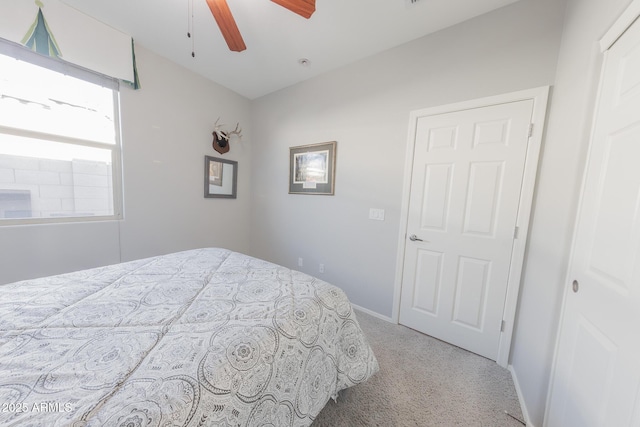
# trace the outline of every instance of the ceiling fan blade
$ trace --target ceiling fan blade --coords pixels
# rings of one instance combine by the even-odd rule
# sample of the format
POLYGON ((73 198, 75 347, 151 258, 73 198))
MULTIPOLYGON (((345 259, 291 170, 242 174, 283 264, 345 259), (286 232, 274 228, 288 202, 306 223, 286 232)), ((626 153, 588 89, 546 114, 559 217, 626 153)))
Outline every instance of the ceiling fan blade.
POLYGON ((226 0, 206 0, 211 11, 230 50, 238 52, 245 50, 246 46, 241 35, 229 8, 226 0))
POLYGON ((315 11, 315 0, 271 0, 275 3, 286 8, 295 13, 305 18, 309 19, 315 11))

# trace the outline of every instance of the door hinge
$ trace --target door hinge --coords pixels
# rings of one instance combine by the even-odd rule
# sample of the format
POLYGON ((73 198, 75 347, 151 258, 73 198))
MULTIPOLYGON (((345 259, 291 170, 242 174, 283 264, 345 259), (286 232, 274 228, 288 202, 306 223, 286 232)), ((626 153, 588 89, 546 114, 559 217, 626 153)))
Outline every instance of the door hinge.
POLYGON ((514 239, 517 239, 519 234, 519 228, 517 225, 514 230, 514 239))
POLYGON ((501 323, 500 328, 500 332, 504 332, 506 324, 505 320, 502 320, 501 323))
POLYGON ((534 128, 534 124, 532 123, 529 124, 528 132, 528 136, 529 138, 532 137, 534 128))

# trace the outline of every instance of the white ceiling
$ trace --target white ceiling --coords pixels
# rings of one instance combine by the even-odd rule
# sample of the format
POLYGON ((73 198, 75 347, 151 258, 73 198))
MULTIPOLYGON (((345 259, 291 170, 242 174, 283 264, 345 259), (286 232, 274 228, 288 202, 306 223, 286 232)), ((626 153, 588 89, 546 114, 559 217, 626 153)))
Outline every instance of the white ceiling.
POLYGON ((410 0, 316 0, 316 12, 307 20, 268 0, 227 0, 247 47, 246 51, 237 53, 229 51, 204 0, 64 0, 67 4, 133 37, 136 43, 224 86, 250 99, 254 99, 309 78, 399 45, 514 2, 518 0, 419 0, 412 4, 410 0), (192 39, 187 37, 191 4, 193 12, 192 39), (305 67, 297 62, 302 58, 307 58, 311 64, 305 67), (193 43, 196 57, 191 55, 193 43))

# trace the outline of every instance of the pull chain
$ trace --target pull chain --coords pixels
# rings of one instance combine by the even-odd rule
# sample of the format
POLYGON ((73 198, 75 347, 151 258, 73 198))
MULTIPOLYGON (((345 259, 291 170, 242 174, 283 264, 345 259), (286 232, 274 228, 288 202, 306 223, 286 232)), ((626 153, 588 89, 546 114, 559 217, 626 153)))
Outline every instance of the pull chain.
POLYGON ((195 58, 195 44, 194 21, 194 13, 193 0, 187 0, 188 5, 187 28, 187 37, 191 39, 192 45, 192 49, 191 56, 195 58))

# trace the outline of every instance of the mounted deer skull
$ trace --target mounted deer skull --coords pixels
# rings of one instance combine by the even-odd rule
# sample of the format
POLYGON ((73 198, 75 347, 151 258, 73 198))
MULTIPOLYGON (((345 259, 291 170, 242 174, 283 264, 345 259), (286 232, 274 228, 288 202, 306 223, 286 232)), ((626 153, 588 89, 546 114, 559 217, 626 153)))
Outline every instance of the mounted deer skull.
POLYGON ((224 124, 218 124, 220 118, 218 118, 214 125, 214 130, 212 133, 213 137, 213 141, 212 145, 214 149, 221 154, 223 154, 229 151, 229 141, 232 135, 237 135, 240 139, 242 136, 242 130, 239 126, 238 122, 234 131, 229 131, 223 130, 224 124))

